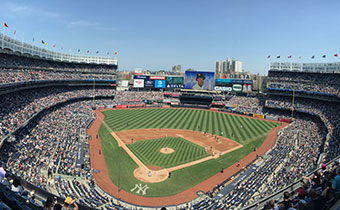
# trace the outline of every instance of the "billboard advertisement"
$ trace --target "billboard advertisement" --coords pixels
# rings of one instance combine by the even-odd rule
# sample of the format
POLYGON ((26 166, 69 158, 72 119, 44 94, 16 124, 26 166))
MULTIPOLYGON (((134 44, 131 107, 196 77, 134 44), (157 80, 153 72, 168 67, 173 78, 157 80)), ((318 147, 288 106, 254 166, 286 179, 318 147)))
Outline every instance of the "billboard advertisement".
POLYGON ((167 83, 166 88, 177 88, 184 89, 184 84, 168 84, 167 83))
POLYGON ((167 84, 184 84, 184 79, 183 77, 179 77, 167 76, 166 79, 167 84))
POLYGON ((214 72, 208 72, 190 71, 186 71, 185 74, 185 87, 186 89, 201 90, 213 90, 214 84, 214 72))
POLYGON ((242 87, 243 91, 243 92, 248 93, 252 92, 252 85, 250 84, 243 84, 243 89, 242 87))
POLYGON ((248 80, 232 79, 219 79, 219 78, 215 80, 215 86, 229 86, 231 84, 253 84, 253 80, 248 80))
POLYGON ((150 76, 150 78, 149 76, 150 80, 164 80, 167 78, 164 76, 150 76))
POLYGON ((233 84, 232 88, 234 92, 242 92, 242 85, 240 84, 233 84))
POLYGON ((165 88, 166 84, 165 80, 155 80, 155 88, 165 88))
POLYGON ((144 80, 142 79, 134 79, 134 82, 133 87, 136 88, 144 88, 144 80))
POLYGON ((232 87, 220 86, 215 86, 214 89, 216 91, 226 91, 231 92, 232 91, 232 87))
POLYGON ((144 80, 144 87, 152 87, 150 88, 154 87, 154 80, 144 80))
POLYGON ((224 79, 218 78, 214 81, 217 83, 231 83, 234 81, 231 79, 224 79))
POLYGON ((134 79, 148 79, 149 77, 150 76, 142 75, 134 75, 134 79))

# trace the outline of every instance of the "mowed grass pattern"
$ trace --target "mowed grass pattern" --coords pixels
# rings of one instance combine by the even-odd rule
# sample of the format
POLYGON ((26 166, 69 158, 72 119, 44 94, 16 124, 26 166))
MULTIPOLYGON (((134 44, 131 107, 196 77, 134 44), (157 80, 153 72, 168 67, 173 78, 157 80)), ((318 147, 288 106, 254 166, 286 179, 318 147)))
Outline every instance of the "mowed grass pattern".
POLYGON ((196 185, 214 175, 220 172, 221 168, 226 168, 235 163, 261 145, 272 128, 280 124, 270 122, 210 111, 189 109, 129 109, 127 110, 112 110, 104 111, 105 119, 99 130, 99 135, 109 175, 113 183, 120 188, 128 192, 138 195, 148 197, 159 197, 175 195, 187 189, 196 185), (241 143, 244 147, 226 154, 216 159, 212 159, 195 165, 171 172, 173 173, 171 178, 159 183, 147 183, 148 187, 147 194, 143 195, 129 191, 142 181, 140 181, 134 177, 133 172, 138 166, 124 150, 117 143, 110 133, 112 131, 147 128, 168 128, 188 130, 197 130, 200 125, 200 130, 219 135, 222 130, 224 136, 241 143))
POLYGON ((166 138, 162 138, 142 141, 138 141, 133 144, 128 144, 127 146, 145 165, 149 165, 160 166, 164 168, 168 168, 190 162, 209 156, 209 154, 204 151, 204 148, 182 138, 174 137, 168 137, 166 138), (170 154, 164 154, 160 152, 160 148, 166 148, 166 147, 174 149, 174 152, 170 154))
POLYGON ((217 112, 193 109, 124 109, 122 110, 114 110, 104 111, 105 121, 113 131, 117 131, 134 129, 153 128, 165 128, 189 130, 198 130, 220 136, 223 131, 223 136, 235 140, 243 145, 260 137, 267 135, 270 130, 279 124, 271 122, 249 118, 217 112))

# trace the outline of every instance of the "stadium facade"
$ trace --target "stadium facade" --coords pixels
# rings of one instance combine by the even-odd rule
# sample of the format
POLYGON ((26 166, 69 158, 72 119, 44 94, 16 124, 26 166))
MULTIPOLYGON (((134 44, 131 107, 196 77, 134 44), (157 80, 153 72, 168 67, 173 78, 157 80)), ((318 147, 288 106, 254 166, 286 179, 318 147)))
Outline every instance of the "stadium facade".
POLYGON ((270 62, 269 70, 289 71, 307 72, 324 73, 340 73, 340 62, 326 63, 304 63, 286 62, 270 62))
POLYGON ((13 53, 28 57, 37 57, 43 59, 72 63, 98 64, 117 65, 118 63, 116 58, 104 57, 84 56, 61 53, 49 50, 22 42, 0 33, 0 45, 1 49, 0 52, 6 52, 8 53, 12 51, 13 53))

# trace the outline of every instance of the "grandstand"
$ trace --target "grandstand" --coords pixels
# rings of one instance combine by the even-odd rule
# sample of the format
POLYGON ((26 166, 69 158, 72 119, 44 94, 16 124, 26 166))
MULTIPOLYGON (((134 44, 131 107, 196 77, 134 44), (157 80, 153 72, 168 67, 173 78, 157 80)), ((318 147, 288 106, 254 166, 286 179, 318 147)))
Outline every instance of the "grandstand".
POLYGON ((269 209, 273 199, 281 201, 283 192, 288 191, 292 194, 289 200, 281 203, 299 208, 303 205, 310 207, 313 203, 301 195, 302 189, 305 195, 309 193, 310 199, 319 201, 326 210, 340 198, 337 184, 331 193, 328 187, 333 182, 339 168, 338 158, 340 154, 339 142, 340 134, 339 123, 340 103, 339 95, 340 87, 339 73, 305 72, 294 72, 286 70, 268 70, 268 95, 252 97, 224 95, 218 92, 187 91, 177 92, 143 91, 116 91, 117 63, 115 59, 108 59, 78 57, 46 51, 1 35, 0 70, 0 155, 3 170, 7 172, 3 177, 0 169, 0 198, 5 209, 41 209, 44 202, 48 197, 55 196, 62 203, 65 198, 70 196, 75 199, 81 209, 122 209, 153 208, 128 203, 103 191, 92 177, 96 172, 91 166, 89 140, 86 129, 90 127, 96 117, 92 109, 94 103, 97 108, 117 108, 156 107, 186 105, 192 107, 209 109, 214 105, 222 111, 282 121, 292 119, 292 123, 279 131, 274 147, 265 154, 257 157, 250 164, 240 167, 238 171, 208 192, 202 192, 198 199, 167 207, 171 209, 247 209, 260 208, 269 209), (13 185, 8 181, 20 177, 21 183, 25 190, 20 193, 13 192, 13 185), (302 185, 300 180, 308 180, 302 185))

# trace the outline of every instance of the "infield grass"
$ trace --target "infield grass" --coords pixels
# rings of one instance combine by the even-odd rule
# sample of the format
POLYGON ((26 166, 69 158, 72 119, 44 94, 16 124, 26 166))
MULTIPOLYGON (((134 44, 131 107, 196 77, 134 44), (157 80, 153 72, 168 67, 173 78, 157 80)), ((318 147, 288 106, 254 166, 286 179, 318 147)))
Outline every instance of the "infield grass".
MULTIPOLYGON (((271 122, 210 111, 190 109, 131 109, 127 110, 114 110, 104 111, 104 121, 99 130, 99 134, 104 155, 110 178, 115 185, 128 192, 135 193, 130 191, 135 185, 142 182, 134 177, 133 173, 134 169, 138 167, 126 152, 120 148, 110 132, 115 131, 150 128, 165 128, 189 130, 198 130, 214 134, 219 136, 223 131, 223 136, 239 142, 243 147, 222 156, 216 159, 211 159, 202 163, 185 168, 172 172, 172 177, 163 182, 157 183, 147 183, 149 188, 146 195, 136 194, 147 197, 160 197, 174 195, 179 193, 196 185, 219 172, 222 168, 226 168, 233 164, 253 151, 254 147, 260 147, 269 132, 280 124, 271 122)), ((152 165, 159 164, 163 167, 168 167, 166 161, 155 157, 156 153, 152 152, 156 149, 152 149, 143 151, 143 155, 147 156, 146 160, 152 165), (153 154, 148 154, 148 151, 153 154)), ((139 152, 136 153, 142 153, 141 147, 139 150, 136 142, 128 147, 139 152)))
POLYGON ((164 168, 168 168, 190 162, 209 156, 209 154, 204 151, 204 148, 182 138, 176 137, 169 137, 165 138, 154 139, 150 140, 138 141, 133 144, 127 144, 127 146, 137 157, 140 160, 146 165, 150 165, 159 166, 164 168), (166 147, 174 149, 174 152, 170 154, 164 154, 160 152, 160 148, 166 148, 166 147))

